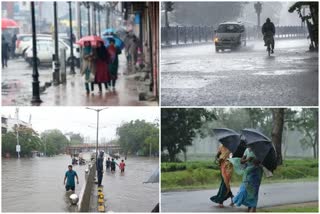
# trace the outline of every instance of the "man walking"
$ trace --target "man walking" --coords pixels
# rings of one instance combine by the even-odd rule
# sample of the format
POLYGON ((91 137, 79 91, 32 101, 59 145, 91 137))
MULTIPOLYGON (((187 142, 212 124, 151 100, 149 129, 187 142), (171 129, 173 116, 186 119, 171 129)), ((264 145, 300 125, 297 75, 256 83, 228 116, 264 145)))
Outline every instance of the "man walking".
POLYGON ((72 169, 72 165, 70 165, 68 166, 68 170, 65 174, 64 180, 64 184, 67 192, 68 191, 71 189, 73 192, 75 189, 75 182, 74 178, 76 177, 77 181, 77 184, 79 184, 79 181, 77 173, 72 169), (66 182, 67 179, 67 184, 66 182))

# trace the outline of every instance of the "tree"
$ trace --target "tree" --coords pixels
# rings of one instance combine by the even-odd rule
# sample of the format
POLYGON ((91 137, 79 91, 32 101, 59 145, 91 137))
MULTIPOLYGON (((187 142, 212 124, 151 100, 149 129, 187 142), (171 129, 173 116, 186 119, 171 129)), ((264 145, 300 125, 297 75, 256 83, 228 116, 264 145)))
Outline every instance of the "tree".
POLYGON ((169 27, 170 25, 169 26, 168 12, 172 12, 174 10, 173 5, 174 7, 174 2, 163 2, 162 5, 165 12, 165 27, 169 27))
POLYGON ((205 122, 216 118, 213 112, 203 108, 162 108, 161 111, 161 151, 167 150, 169 154, 169 160, 172 162, 176 161, 176 155, 181 152, 184 152, 186 160, 186 147, 192 145, 192 141, 194 137, 198 134, 202 137, 204 137, 204 132, 200 129, 205 122))
POLYGON ((282 165, 282 135, 284 123, 284 109, 282 108, 275 108, 273 109, 272 110, 273 119, 272 136, 272 141, 275 146, 275 148, 277 156, 277 163, 278 165, 282 165))
POLYGON ((70 144, 71 144, 75 145, 84 143, 84 139, 82 135, 80 133, 76 133, 70 132, 64 135, 68 135, 70 138, 70 144))
POLYGON ((69 144, 70 143, 66 137, 60 130, 54 129, 52 130, 48 130, 44 131, 41 135, 41 138, 43 142, 42 147, 42 151, 46 153, 46 155, 50 156, 62 153, 66 152, 65 151, 65 149, 69 144))
POLYGON ((136 120, 126 123, 122 124, 121 126, 117 128, 117 134, 119 137, 118 143, 126 155, 130 153, 143 155, 145 156, 149 155, 151 147, 151 153, 153 154, 158 151, 159 147, 154 144, 158 144, 159 134, 159 129, 158 125, 153 123, 147 122, 143 120, 136 120))
POLYGON ((318 155, 318 111, 317 109, 313 109, 303 108, 300 113, 300 117, 297 121, 296 125, 299 131, 303 133, 304 137, 300 141, 301 145, 305 148, 312 147, 313 151, 313 155, 314 159, 317 159, 318 155))
POLYGON ((19 143, 21 146, 21 150, 20 155, 29 157, 32 155, 32 151, 39 151, 41 148, 41 139, 40 139, 38 134, 31 128, 25 127, 14 127, 14 131, 2 135, 2 153, 3 155, 7 153, 8 153, 13 156, 17 155, 16 154, 16 147, 17 141, 16 134, 17 134, 16 130, 18 129, 19 139, 19 143))

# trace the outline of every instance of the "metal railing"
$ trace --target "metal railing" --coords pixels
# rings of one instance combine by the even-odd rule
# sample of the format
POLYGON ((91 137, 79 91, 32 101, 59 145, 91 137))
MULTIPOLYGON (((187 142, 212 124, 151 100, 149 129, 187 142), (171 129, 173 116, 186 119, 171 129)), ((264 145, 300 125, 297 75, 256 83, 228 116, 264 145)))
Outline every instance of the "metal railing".
MULTIPOLYGON (((164 47, 179 46, 188 45, 195 44, 193 45, 199 44, 212 43, 215 33, 215 29, 218 27, 210 26, 177 26, 173 27, 161 27, 161 46, 164 47)), ((281 39, 290 38, 306 38, 308 34, 307 28, 303 26, 277 26, 276 31, 275 38, 281 39)), ((253 40, 261 37, 261 29, 258 30, 256 27, 246 27, 246 34, 247 40, 253 40)))

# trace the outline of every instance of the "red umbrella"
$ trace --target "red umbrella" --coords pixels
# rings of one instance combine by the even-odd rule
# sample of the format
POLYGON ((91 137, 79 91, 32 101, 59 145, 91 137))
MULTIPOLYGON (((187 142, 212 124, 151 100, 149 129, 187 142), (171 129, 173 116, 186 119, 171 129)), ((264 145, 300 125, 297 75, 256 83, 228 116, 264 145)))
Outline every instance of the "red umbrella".
POLYGON ((14 28, 18 28, 18 24, 13 20, 11 19, 3 18, 1 21, 1 29, 14 28))
POLYGON ((75 43, 81 46, 84 46, 85 41, 86 42, 90 42, 91 44, 91 46, 96 47, 99 42, 102 42, 104 45, 104 42, 102 38, 98 36, 87 36, 83 37, 75 43))

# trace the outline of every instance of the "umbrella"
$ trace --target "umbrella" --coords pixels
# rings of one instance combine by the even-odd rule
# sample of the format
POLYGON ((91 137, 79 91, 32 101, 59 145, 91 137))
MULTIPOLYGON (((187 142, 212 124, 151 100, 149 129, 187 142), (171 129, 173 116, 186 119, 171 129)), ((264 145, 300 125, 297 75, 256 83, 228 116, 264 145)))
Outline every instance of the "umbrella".
POLYGON ((102 32, 102 35, 115 34, 116 34, 116 33, 115 29, 111 28, 109 28, 105 30, 102 32))
POLYGON ((90 35, 92 36, 87 36, 83 37, 75 43, 81 46, 84 46, 84 43, 88 41, 89 42, 91 43, 91 46, 96 47, 98 43, 99 42, 103 42, 104 44, 104 42, 102 38, 98 36, 94 36, 90 35))
POLYGON ((272 171, 276 168, 276 153, 274 148, 270 139, 262 133, 254 129, 245 129, 243 130, 242 131, 242 135, 245 137, 247 144, 252 150, 257 158, 262 164, 264 166, 269 170, 272 171))
POLYGON ((1 29, 14 28, 18 28, 18 24, 13 20, 11 19, 3 18, 1 21, 1 29))
POLYGON ((144 183, 159 183, 159 166, 152 174, 147 181, 143 182, 144 183))
POLYGON ((233 153, 236 152, 237 149, 240 143, 240 134, 231 129, 225 128, 215 128, 217 129, 213 129, 213 131, 217 138, 219 142, 220 142, 233 153))
POLYGON ((115 34, 113 35, 108 35, 103 37, 105 44, 106 47, 110 46, 109 45, 109 39, 111 39, 111 38, 115 40, 115 46, 121 50, 123 49, 125 45, 123 41, 116 35, 115 34))

